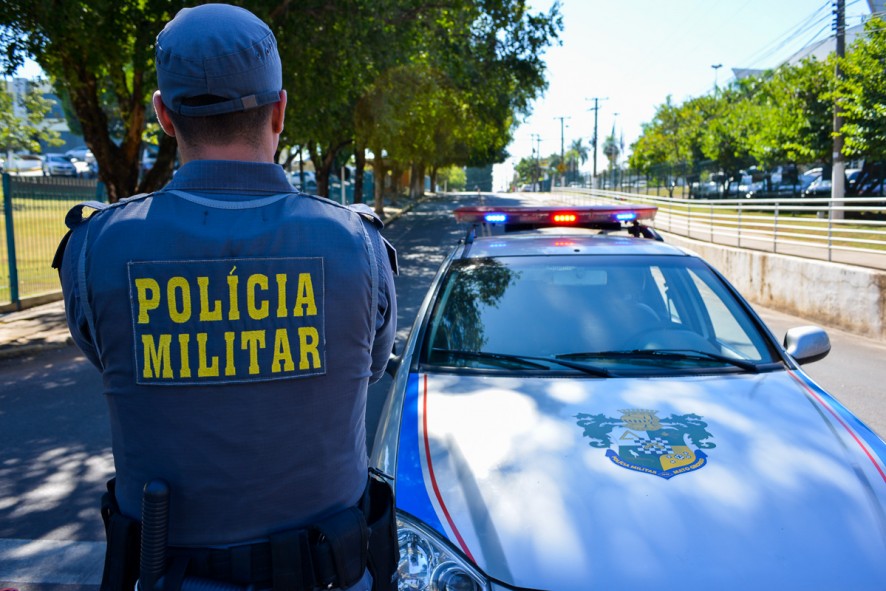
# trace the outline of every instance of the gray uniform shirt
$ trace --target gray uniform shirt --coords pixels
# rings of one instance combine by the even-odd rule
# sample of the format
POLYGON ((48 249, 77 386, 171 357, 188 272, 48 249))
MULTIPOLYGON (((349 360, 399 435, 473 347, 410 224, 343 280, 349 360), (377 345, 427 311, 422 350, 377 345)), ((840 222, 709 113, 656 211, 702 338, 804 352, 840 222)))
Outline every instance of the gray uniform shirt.
POLYGON ((279 165, 199 160, 185 165, 162 191, 109 206, 81 223, 72 214, 74 228, 63 257, 61 275, 70 329, 77 344, 102 373, 110 413, 119 502, 122 512, 138 519, 143 485, 152 478, 164 478, 172 488, 169 545, 223 545, 259 539, 274 531, 307 524, 357 502, 367 481, 365 413, 368 384, 382 375, 394 341, 396 316, 393 251, 380 235, 381 223, 367 213, 320 198, 294 193, 279 165))

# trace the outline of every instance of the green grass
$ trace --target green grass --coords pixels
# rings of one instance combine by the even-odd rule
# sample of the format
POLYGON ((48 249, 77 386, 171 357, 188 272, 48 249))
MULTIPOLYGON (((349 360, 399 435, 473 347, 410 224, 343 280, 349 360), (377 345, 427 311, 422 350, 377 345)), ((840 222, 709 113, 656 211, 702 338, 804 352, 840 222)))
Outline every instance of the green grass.
MULTIPOLYGON (((51 268, 51 263, 59 243, 67 229, 64 223, 66 213, 74 205, 85 199, 82 195, 66 198, 15 198, 12 212, 14 228, 19 298, 25 298, 59 290, 58 272, 51 268)), ((3 219, 0 223, 0 305, 11 301, 9 253, 7 245, 6 211, 3 209, 3 219)))

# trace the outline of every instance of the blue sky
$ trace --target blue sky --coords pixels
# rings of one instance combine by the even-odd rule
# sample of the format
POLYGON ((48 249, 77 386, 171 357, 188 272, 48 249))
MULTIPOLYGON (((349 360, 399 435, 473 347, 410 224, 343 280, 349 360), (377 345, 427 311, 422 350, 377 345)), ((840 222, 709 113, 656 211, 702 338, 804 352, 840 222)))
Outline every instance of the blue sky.
MULTIPOLYGON (((593 133, 592 97, 607 98, 599 103, 598 136, 604 139, 616 125, 617 135, 623 134, 626 148, 639 136, 642 124, 651 120, 657 107, 670 95, 677 102, 712 91, 715 81, 722 85, 732 80, 732 68, 766 68, 776 66, 811 42, 832 35, 832 0, 561 0, 561 11, 565 18, 561 44, 546 51, 549 88, 534 104, 533 113, 517 130, 509 151, 513 158, 495 169, 495 189, 504 189, 515 162, 532 155, 533 133, 540 137, 540 152, 544 156, 560 151, 561 129, 559 117, 567 117, 563 137, 567 150, 570 143, 581 137, 588 146, 593 133)), ((871 13, 867 0, 846 0, 847 27, 858 24, 871 13)), ((532 0, 533 11, 547 10, 554 0, 532 0)), ((598 146, 598 171, 605 168, 604 158, 598 146)), ((589 160, 584 170, 593 168, 589 160)))

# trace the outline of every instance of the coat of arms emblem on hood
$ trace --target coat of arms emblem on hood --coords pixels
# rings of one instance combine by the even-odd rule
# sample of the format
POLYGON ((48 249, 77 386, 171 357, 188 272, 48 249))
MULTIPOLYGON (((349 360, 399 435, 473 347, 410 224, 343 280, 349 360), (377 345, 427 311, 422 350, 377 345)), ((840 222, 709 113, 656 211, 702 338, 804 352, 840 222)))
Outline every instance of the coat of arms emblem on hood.
POLYGON ((578 426, 584 429, 584 435, 589 438, 589 445, 594 448, 606 449, 606 455, 613 463, 624 468, 654 475, 667 479, 702 468, 709 460, 703 449, 713 449, 716 445, 708 440, 713 437, 707 430, 707 423, 697 414, 671 415, 666 418, 659 418, 657 410, 645 409, 620 409, 621 417, 617 419, 600 414, 595 415, 583 413, 576 415, 578 426))

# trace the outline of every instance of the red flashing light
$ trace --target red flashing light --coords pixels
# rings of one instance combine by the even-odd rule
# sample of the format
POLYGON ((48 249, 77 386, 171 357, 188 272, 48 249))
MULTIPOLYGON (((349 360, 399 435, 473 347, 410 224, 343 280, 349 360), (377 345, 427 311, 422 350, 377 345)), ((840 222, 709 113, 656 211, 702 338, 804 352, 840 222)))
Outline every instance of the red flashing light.
POLYGON ((553 216, 553 220, 555 224, 575 224, 578 218, 578 216, 574 213, 564 212, 566 213, 555 213, 553 216))

